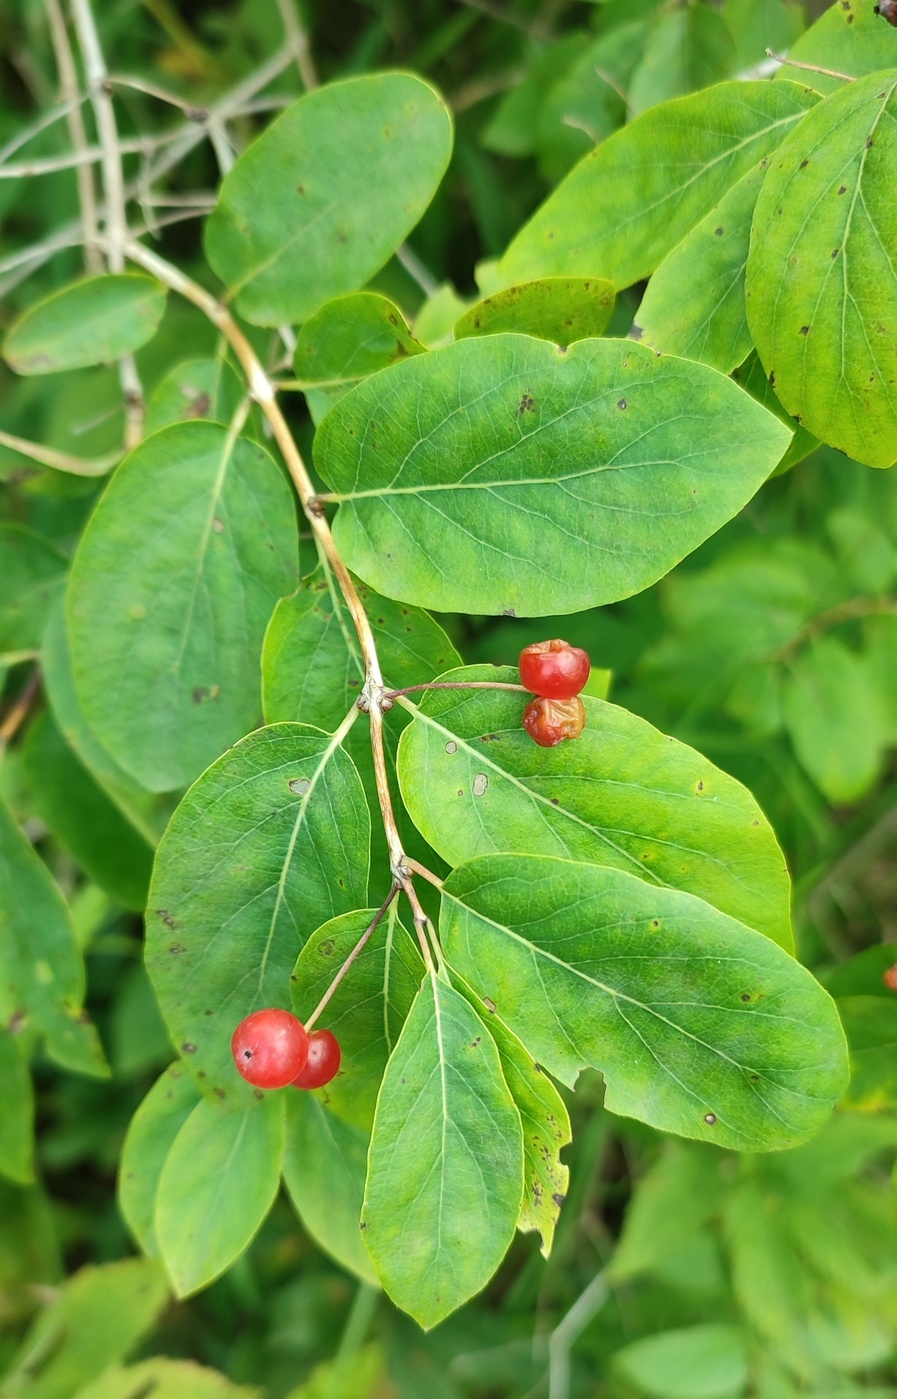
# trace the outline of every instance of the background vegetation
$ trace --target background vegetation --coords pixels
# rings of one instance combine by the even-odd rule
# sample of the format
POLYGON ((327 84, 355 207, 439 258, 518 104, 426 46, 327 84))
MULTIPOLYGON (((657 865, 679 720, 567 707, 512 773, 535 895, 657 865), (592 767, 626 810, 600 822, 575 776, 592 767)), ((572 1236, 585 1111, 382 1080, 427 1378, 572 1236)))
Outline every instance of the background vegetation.
MULTIPOLYGON (((838 997, 852 1047, 853 1080, 845 1103, 819 1138, 792 1152, 756 1158, 668 1138, 605 1112, 597 1074, 566 1097, 575 1126, 569 1197, 547 1262, 532 1235, 519 1237, 487 1292, 428 1335, 322 1253, 281 1198, 249 1253, 202 1295, 174 1305, 135 1256, 116 1201, 116 1176, 126 1124, 173 1052, 142 965, 142 921, 134 912, 134 863, 109 871, 104 811, 34 686, 35 660, 69 556, 101 487, 96 479, 44 467, 10 444, 10 434, 89 461, 117 455, 125 432, 121 390, 114 366, 25 380, 0 367, 0 733, 11 738, 0 763, 0 791, 70 902, 88 972, 88 1005, 113 1071, 108 1081, 62 1071, 35 1049, 37 1168, 0 1183, 0 1393, 8 1399, 114 1399, 260 1392, 268 1399, 462 1399, 653 1395, 692 1399, 882 1396, 897 1394, 897 1264, 889 1174, 897 1143, 897 1009, 881 981, 897 932, 897 479, 822 447, 768 483, 744 511, 661 583, 630 601, 554 621, 441 617, 463 660, 513 663, 522 644, 559 632, 611 672, 612 699, 696 747, 754 791, 781 840, 793 875, 799 953, 838 997), (22 526, 36 542, 18 572, 8 542, 22 526), (197 1362, 218 1377, 156 1363, 155 1357, 197 1362)), ((130 80, 114 89, 135 211, 168 257, 207 282, 198 236, 221 172, 275 111, 314 81, 400 66, 425 75, 448 97, 458 127, 451 167, 422 224, 372 285, 397 300, 423 343, 437 345, 488 279, 488 265, 570 166, 635 112, 727 77, 769 74, 768 48, 828 63, 799 42, 814 14, 791 0, 724 0, 720 5, 648 0, 339 0, 214 2, 110 0, 97 8, 109 70, 130 80)), ((3 321, 82 271, 76 174, 71 169, 0 181, 3 321)), ((51 27, 56 4, 2 0, 0 29, 0 162, 46 161, 71 149, 64 119, 14 146, 67 89, 51 27)), ((151 414, 165 411, 155 391, 176 361, 213 353, 215 334, 200 314, 171 297, 160 333, 136 355, 151 414)), ((857 18, 894 67, 892 31, 865 4, 857 18)), ((620 295, 610 332, 626 335, 641 297, 638 287, 620 295)), ((287 409, 299 441, 308 446, 314 429, 302 396, 287 409)), ((1 1135, 8 1072, 0 1080, 1 1135)))

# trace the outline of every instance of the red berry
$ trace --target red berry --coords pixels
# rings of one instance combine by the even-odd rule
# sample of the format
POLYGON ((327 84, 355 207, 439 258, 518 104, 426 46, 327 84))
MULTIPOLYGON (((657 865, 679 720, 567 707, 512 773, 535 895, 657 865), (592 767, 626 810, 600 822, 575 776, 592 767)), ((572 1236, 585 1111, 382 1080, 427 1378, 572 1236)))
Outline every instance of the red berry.
POLYGON ((560 700, 539 697, 530 702, 524 710, 523 726, 538 745, 545 747, 552 747, 567 739, 576 739, 581 735, 586 723, 585 707, 578 696, 560 700))
POLYGON ((882 975, 882 981, 887 988, 893 991, 897 991, 897 963, 886 969, 882 975))
POLYGON ((552 699, 567 700, 579 694, 589 679, 591 663, 587 652, 560 639, 553 639, 527 646, 520 654, 519 663, 521 682, 527 689, 540 696, 552 699))
POLYGON ((291 1083, 306 1065, 309 1049, 309 1038, 302 1023, 288 1012, 277 1008, 267 1008, 253 1013, 239 1024, 233 1034, 231 1046, 236 1068, 243 1078, 256 1087, 266 1089, 282 1088, 291 1083))
POLYGON ((341 1050, 337 1039, 331 1031, 324 1029, 311 1032, 308 1038, 308 1057, 304 1068, 292 1082, 294 1087, 302 1089, 317 1089, 329 1083, 336 1075, 339 1069, 341 1060, 341 1050))

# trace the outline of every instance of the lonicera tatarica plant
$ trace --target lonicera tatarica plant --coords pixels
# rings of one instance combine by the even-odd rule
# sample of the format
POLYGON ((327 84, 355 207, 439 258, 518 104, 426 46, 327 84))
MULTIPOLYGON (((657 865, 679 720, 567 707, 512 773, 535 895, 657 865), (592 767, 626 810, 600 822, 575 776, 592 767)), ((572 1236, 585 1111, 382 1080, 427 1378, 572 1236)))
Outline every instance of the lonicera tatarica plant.
MULTIPOLYGON (((793 954, 788 870, 774 833, 749 790, 693 749, 605 699, 584 651, 555 639, 525 648, 518 666, 465 665, 436 614, 553 619, 614 603, 647 589, 742 510, 766 481, 821 441, 874 468, 897 458, 895 219, 897 36, 871 13, 858 26, 883 59, 844 76, 818 60, 653 104, 582 157, 482 276, 482 297, 429 337, 369 283, 416 226, 439 188, 452 150, 452 118, 437 90, 416 75, 391 71, 328 82, 292 103, 231 163, 204 228, 205 265, 189 275, 125 222, 116 171, 115 118, 83 0, 79 11, 107 164, 106 212, 93 244, 106 267, 34 304, 8 331, 3 354, 21 376, 117 360, 128 396, 128 449, 89 515, 42 648, 45 686, 55 720, 149 845, 165 812, 146 904, 146 967, 178 1056, 135 1113, 123 1154, 120 1201, 135 1236, 185 1296, 215 1279, 253 1240, 283 1180, 300 1213, 312 1217, 315 1238, 429 1328, 485 1286, 519 1230, 538 1232, 547 1254, 566 1192, 569 1119, 562 1095, 588 1066, 604 1075, 607 1109, 665 1132, 752 1154, 795 1146, 819 1131, 847 1083, 846 1046, 833 1000, 793 954), (215 330, 215 353, 171 370, 143 414, 132 354, 155 335, 170 296, 199 310, 215 330), (299 449, 294 394, 303 393, 316 430, 311 451, 299 449), (619 292, 640 286, 634 322, 614 307, 619 292)), ((34 1023, 59 1061, 84 1065, 98 1051, 81 1016, 78 958, 63 951, 50 977, 12 976, 9 1011, 34 1023)), ((14 879, 49 901, 12 829, 0 829, 14 879)))

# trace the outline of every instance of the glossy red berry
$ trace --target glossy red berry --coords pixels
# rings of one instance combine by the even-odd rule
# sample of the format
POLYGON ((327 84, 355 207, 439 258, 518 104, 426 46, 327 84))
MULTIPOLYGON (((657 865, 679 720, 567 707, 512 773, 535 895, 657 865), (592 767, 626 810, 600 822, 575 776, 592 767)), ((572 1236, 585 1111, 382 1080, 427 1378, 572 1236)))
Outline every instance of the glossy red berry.
POLYGON ((300 1021, 287 1011, 276 1008, 267 1008, 253 1013, 239 1024, 233 1034, 231 1045, 234 1061, 238 1071, 245 1080, 258 1088, 273 1089, 285 1087, 293 1081, 306 1065, 309 1049, 309 1037, 300 1021))
POLYGON ((591 665, 588 653, 583 649, 571 646, 563 639, 553 639, 527 646, 520 654, 519 663, 521 683, 535 694, 546 698, 564 700, 572 698, 580 693, 589 679, 591 665))
POLYGON ((293 1086, 302 1089, 316 1089, 324 1086, 334 1078, 339 1070, 341 1059, 341 1050, 337 1039, 331 1031, 324 1029, 311 1032, 308 1037, 308 1057, 304 1068, 293 1081, 293 1086))
POLYGON ((538 697, 526 706, 523 717, 523 726, 536 743, 544 747, 554 747, 564 740, 578 738, 582 733, 586 723, 585 707, 577 695, 570 698, 560 700, 538 697))

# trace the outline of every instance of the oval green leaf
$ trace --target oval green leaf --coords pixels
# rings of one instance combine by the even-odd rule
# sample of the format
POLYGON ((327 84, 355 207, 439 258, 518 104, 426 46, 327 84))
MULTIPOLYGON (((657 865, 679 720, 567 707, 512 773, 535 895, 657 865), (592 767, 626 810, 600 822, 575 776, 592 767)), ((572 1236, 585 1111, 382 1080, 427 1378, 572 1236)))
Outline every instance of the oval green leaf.
POLYGON ((230 750, 193 785, 176 811, 158 851, 149 903, 146 964, 173 1040, 202 1088, 220 1097, 251 1097, 251 1090, 235 1072, 229 1041, 237 1024, 254 1010, 270 1006, 289 1008, 290 975, 303 942, 327 919, 364 905, 367 895, 370 817, 360 777, 338 740, 305 725, 281 724, 257 731, 230 750))
POLYGON ((226 423, 230 421, 242 401, 245 388, 224 357, 185 360, 173 366, 155 388, 147 405, 144 432, 148 435, 177 422, 199 419, 206 419, 226 423))
POLYGON ((486 1026, 458 991, 432 974, 421 988, 387 1068, 377 1106, 369 1156, 367 1184, 362 1220, 365 1242, 383 1286, 393 1300, 425 1328, 432 1327, 484 1287, 500 1263, 514 1235, 523 1193, 523 1143, 520 1117, 503 1076, 498 1052, 486 1026))
MULTIPOLYGON (((341 1045, 341 1068, 336 1078, 319 1092, 320 1100, 342 1119, 370 1131, 382 1076, 423 978, 424 967, 415 944, 399 921, 394 902, 329 1002, 320 1023, 333 1031, 341 1045)), ((378 911, 372 909, 355 911, 327 922, 310 937, 297 959, 291 985, 292 1007, 299 1020, 307 1020, 378 911)))
POLYGON ((68 561, 54 543, 29 530, 4 521, 0 525, 0 653, 35 649, 40 646, 43 629, 55 598, 60 592, 68 561))
POLYGON ((57 884, 4 803, 0 801, 0 1027, 20 1027, 31 1021, 46 1038, 46 1051, 54 1061, 71 1070, 105 1078, 109 1073, 96 1031, 83 1007, 85 980, 83 963, 75 938, 69 913, 57 884))
POLYGON ((259 720, 258 665, 265 628, 277 600, 296 585, 298 541, 293 497, 282 473, 264 449, 215 423, 192 422, 171 426, 150 437, 121 464, 89 522, 74 561, 68 598, 68 620, 76 687, 89 724, 118 763, 147 789, 160 792, 185 786, 259 720))
POLYGON ((869 466, 890 467, 897 458, 897 235, 894 170, 897 163, 897 75, 893 72, 852 82, 820 104, 790 136, 773 159, 755 208, 747 273, 748 321, 763 365, 785 409, 822 440, 869 466))
POLYGON ((0 1174, 20 1184, 28 1184, 34 1180, 34 1095, 28 1065, 17 1037, 5 1029, 0 1029, 0 1174))
POLYGON ((499 268, 508 284, 535 277, 573 275, 605 277, 621 289, 653 273, 663 259, 745 173, 774 150, 817 99, 816 94, 793 83, 726 82, 650 110, 606 140, 576 166, 511 242, 499 268))
MULTIPOLYGON (((807 83, 823 95, 843 90, 845 79, 834 74, 858 78, 887 69, 897 68, 897 34, 876 11, 876 4, 866 4, 864 0, 836 0, 788 49, 789 57, 808 66, 808 70, 802 75, 807 83), (834 70, 828 73, 817 71, 820 69, 834 70)), ((776 80, 793 79, 795 70, 783 65, 776 75, 776 80)))
POLYGON ((747 359, 753 344, 748 326, 745 298, 745 269, 749 248, 751 219, 766 168, 763 161, 729 189, 720 204, 703 219, 664 260, 649 283, 630 335, 655 349, 705 363, 727 374, 747 359))
POLYGON ((155 1233, 155 1208, 159 1182, 166 1159, 178 1133, 200 1100, 200 1093, 193 1079, 180 1064, 172 1064, 160 1077, 146 1096, 129 1124, 122 1151, 118 1180, 118 1203, 125 1221, 142 1251, 150 1257, 159 1257, 159 1248, 155 1233))
MULTIPOLYGON (((625 870, 649 882, 694 894, 791 950, 788 873, 773 832, 749 791, 694 750, 658 731, 644 720, 614 705, 584 696, 588 722, 581 739, 550 749, 538 748, 521 728, 521 715, 526 696, 494 690, 432 691, 425 697, 400 743, 398 768, 403 798, 413 819, 429 843, 453 866, 478 855, 503 851, 561 856, 625 870)), ((480 666, 449 672, 446 679, 517 682, 517 670, 480 666)))
POLYGON ((658 357, 644 347, 617 340, 584 340, 564 351, 529 336, 503 335, 464 340, 396 367, 352 390, 328 415, 315 438, 315 462, 341 504, 333 530, 346 563, 381 593, 438 610, 533 616, 571 612, 621 599, 649 586, 742 508, 779 461, 791 438, 785 428, 727 379, 703 365, 658 357))
POLYGON ((3 347, 3 357, 18 374, 36 375, 106 363, 140 347, 154 335, 164 313, 167 290, 153 279, 139 272, 88 277, 56 291, 27 310, 10 328, 3 347))
POLYGON ((270 1210, 278 1190, 285 1140, 283 1096, 277 1093, 236 1107, 203 1097, 180 1128, 169 1151, 159 1181, 155 1210, 155 1232, 162 1258, 178 1297, 188 1296, 206 1286, 227 1269, 248 1247, 270 1210))
POLYGON ((358 292, 328 301, 305 322, 298 336, 293 362, 297 377, 304 384, 344 390, 361 380, 407 357, 425 352, 425 347, 414 338, 400 309, 386 297, 373 292, 358 292))
POLYGON ((503 1074, 521 1117, 524 1149, 524 1190, 518 1225, 520 1232, 536 1231, 541 1235, 543 1256, 549 1256, 560 1211, 566 1197, 569 1181, 569 1168, 560 1161, 560 1151, 572 1141, 572 1131, 569 1115, 557 1088, 492 1008, 492 1003, 485 1004, 452 968, 452 980, 482 1018, 488 1011, 488 1028, 498 1048, 503 1074))
POLYGON ((426 82, 408 73, 378 73, 331 83, 310 92, 288 109, 242 154, 221 186, 219 201, 206 226, 205 247, 210 264, 226 284, 240 314, 257 326, 303 321, 325 300, 363 286, 383 265, 419 220, 432 198, 448 164, 452 142, 452 119, 442 99, 426 82))
POLYGON ((283 1164, 284 1183, 298 1215, 309 1236, 342 1266, 365 1282, 377 1284, 377 1276, 364 1246, 360 1227, 370 1134, 369 1130, 352 1125, 328 1112, 310 1092, 296 1091, 286 1094, 286 1146, 283 1164))
POLYGON ((529 334, 565 347, 578 340, 600 336, 606 328, 614 308, 616 292, 612 283, 603 280, 566 277, 550 277, 520 284, 496 293, 475 304, 457 322, 454 332, 456 339, 507 332, 529 334))
POLYGON ((138 911, 144 909, 152 869, 153 849, 142 834, 132 826, 75 755, 62 736, 49 713, 43 713, 30 725, 23 749, 24 764, 36 812, 88 876, 126 908, 138 911))
POLYGON ((607 1108, 666 1131, 749 1152, 788 1147, 818 1131, 846 1086, 848 1074, 844 1038, 833 1001, 808 972, 773 942, 690 895, 653 886, 620 871, 539 856, 499 855, 476 858, 452 872, 443 888, 442 935, 448 958, 502 1017, 543 1067, 570 1086, 588 1065, 605 1074, 607 1108))

